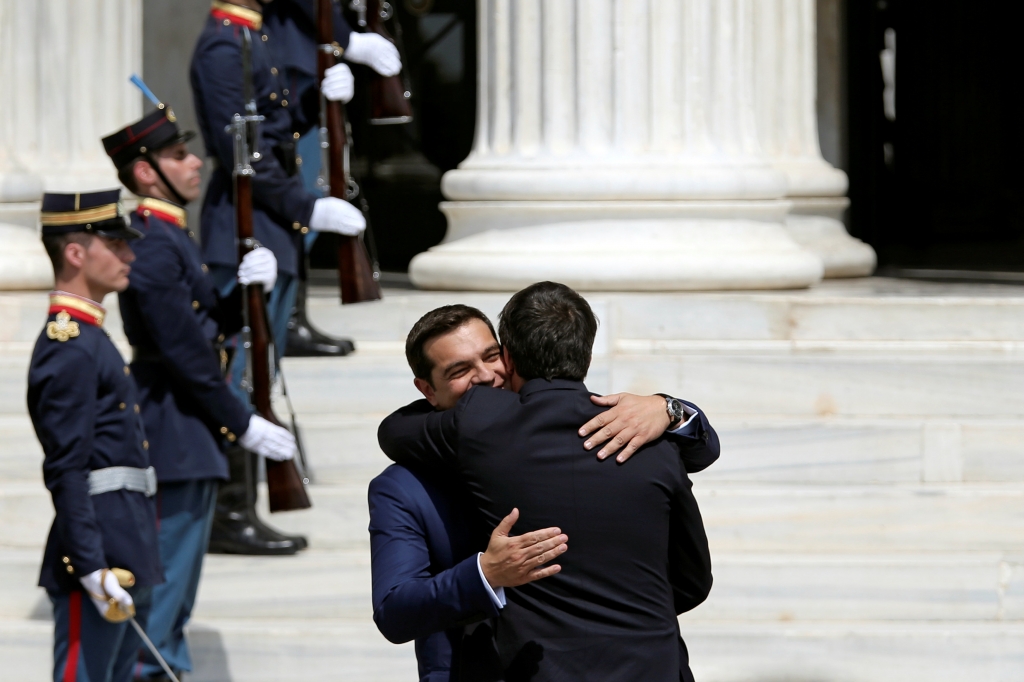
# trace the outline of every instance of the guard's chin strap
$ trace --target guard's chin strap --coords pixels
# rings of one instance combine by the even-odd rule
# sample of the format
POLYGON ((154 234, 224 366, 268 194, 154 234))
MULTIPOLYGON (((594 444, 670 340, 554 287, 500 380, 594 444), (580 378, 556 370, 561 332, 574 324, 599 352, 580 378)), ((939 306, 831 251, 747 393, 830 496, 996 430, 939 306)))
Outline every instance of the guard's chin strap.
POLYGON ((171 194, 176 203, 183 207, 187 205, 188 201, 180 194, 176 188, 163 173, 155 157, 149 153, 144 154, 145 159, 153 169, 171 194))

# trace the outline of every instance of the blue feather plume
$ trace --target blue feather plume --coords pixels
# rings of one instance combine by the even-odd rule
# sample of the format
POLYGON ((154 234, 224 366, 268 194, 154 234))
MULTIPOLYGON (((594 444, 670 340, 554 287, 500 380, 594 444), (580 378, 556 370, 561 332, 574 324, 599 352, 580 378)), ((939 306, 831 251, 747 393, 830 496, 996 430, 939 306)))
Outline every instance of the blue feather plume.
POLYGON ((155 105, 159 107, 161 102, 146 84, 142 80, 137 74, 133 74, 129 80, 137 87, 141 90, 145 97, 151 101, 155 105))

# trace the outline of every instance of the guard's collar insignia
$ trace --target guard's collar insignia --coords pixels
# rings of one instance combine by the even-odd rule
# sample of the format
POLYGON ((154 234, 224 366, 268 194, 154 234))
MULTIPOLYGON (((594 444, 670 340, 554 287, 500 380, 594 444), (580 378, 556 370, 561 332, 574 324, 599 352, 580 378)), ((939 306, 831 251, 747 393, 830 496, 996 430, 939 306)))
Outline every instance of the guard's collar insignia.
POLYGON ((213 0, 211 10, 211 14, 214 18, 223 19, 232 23, 244 26, 254 30, 260 30, 262 26, 263 18, 260 12, 228 3, 220 0, 213 0))
POLYGON ((139 199, 138 211, 142 216, 147 217, 151 215, 155 217, 175 225, 183 229, 187 227, 187 215, 185 209, 171 202, 165 200, 149 197, 144 197, 139 199))
MULTIPOLYGON (((64 292, 57 291, 50 293, 50 301, 49 314, 58 314, 58 323, 62 318, 61 313, 65 314, 70 318, 95 326, 102 326, 105 316, 105 311, 103 307, 88 299, 64 292)), ((49 335, 52 322, 47 324, 47 333, 50 338, 57 338, 49 335)), ((69 339, 78 335, 77 331, 73 334, 69 334, 69 339)))
POLYGON ((46 326, 46 334, 49 339, 61 342, 65 342, 80 335, 80 330, 78 322, 72 320, 70 314, 66 311, 62 310, 57 313, 56 320, 48 322, 46 326))

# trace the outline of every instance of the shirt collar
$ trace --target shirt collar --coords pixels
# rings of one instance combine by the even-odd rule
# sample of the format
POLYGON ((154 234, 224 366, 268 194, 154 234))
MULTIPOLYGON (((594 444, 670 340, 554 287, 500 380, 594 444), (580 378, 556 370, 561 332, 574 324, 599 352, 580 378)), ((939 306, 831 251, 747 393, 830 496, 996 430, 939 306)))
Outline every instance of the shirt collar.
POLYGON ((220 0, 213 0, 211 10, 211 16, 236 24, 244 26, 257 31, 261 29, 263 21, 262 14, 258 11, 231 4, 220 0))
POLYGON ((152 215, 167 222, 174 224, 183 229, 187 227, 187 214, 184 208, 172 202, 161 199, 150 197, 144 197, 139 199, 138 208, 138 212, 145 217, 152 215))
POLYGON ((97 326, 102 326, 106 313, 102 305, 90 299, 59 290, 55 290, 49 294, 50 301, 49 314, 53 314, 64 311, 76 319, 97 326))

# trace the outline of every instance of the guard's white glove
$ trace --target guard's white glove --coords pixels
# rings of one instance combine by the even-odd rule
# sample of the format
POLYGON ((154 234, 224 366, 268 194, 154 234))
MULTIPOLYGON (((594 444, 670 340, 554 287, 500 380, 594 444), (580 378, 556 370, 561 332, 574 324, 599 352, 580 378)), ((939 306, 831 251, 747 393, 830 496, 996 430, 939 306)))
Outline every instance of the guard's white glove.
POLYGON ((265 292, 273 290, 277 277, 277 259, 269 248, 258 248, 251 251, 244 256, 237 272, 237 280, 244 285, 259 284, 263 286, 265 292))
POLYGON ((281 461, 290 460, 295 456, 297 449, 295 438, 288 430, 276 425, 257 415, 251 415, 247 431, 237 440, 245 449, 272 460, 281 461))
POLYGON ((132 596, 120 586, 116 577, 109 569, 100 569, 81 577, 80 582, 102 617, 113 622, 119 622, 126 619, 122 616, 111 614, 111 598, 121 610, 130 615, 135 614, 132 596))
POLYGON ((366 224, 365 218, 362 212, 350 203, 335 197, 323 197, 315 201, 313 210, 310 220, 310 227, 315 230, 336 233, 349 236, 357 236, 365 230, 366 224))
POLYGON ((393 76, 399 73, 402 67, 400 55, 397 48, 391 41, 376 33, 359 33, 353 32, 350 36, 350 42, 343 54, 344 58, 352 62, 367 65, 382 76, 393 76))
POLYGON ((321 91, 328 100, 348 103, 354 97, 354 77, 349 67, 344 64, 336 64, 325 71, 321 86, 321 91))

